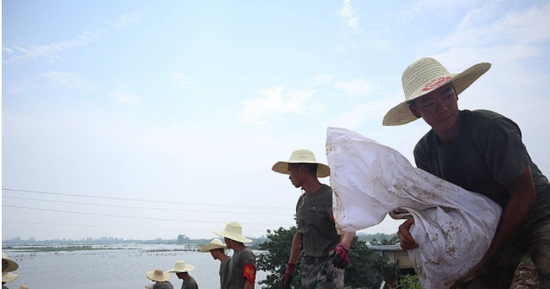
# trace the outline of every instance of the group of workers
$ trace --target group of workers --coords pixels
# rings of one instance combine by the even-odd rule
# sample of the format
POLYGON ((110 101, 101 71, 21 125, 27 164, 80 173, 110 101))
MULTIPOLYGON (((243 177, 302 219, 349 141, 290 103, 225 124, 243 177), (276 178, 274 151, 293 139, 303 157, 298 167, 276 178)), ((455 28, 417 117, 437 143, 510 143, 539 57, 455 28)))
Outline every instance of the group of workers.
MULTIPOLYGON (((242 226, 237 222, 232 221, 227 224, 224 229, 215 233, 224 238, 225 244, 220 239, 214 239, 209 243, 202 246, 200 251, 210 253, 213 259, 220 261, 220 267, 219 271, 220 279, 220 288, 242 288, 246 289, 250 288, 254 288, 256 273, 255 256, 251 249, 246 247, 245 243, 249 243, 253 240, 246 238, 242 231, 242 226), (224 250, 232 248, 233 252, 232 256, 228 256, 224 250)), ((174 267, 166 272, 161 269, 158 269, 146 272, 147 278, 155 282, 146 286, 147 289, 174 289, 173 285, 168 281, 170 277, 169 273, 175 273, 178 278, 184 280, 181 289, 199 289, 198 285, 194 278, 188 273, 196 267, 181 261, 177 261, 174 267)))
MULTIPOLYGON (((418 60, 407 67, 402 76, 402 86, 406 99, 388 111, 383 120, 383 126, 398 126, 421 118, 432 128, 414 147, 414 156, 417 167, 467 190, 484 195, 502 207, 502 214, 492 242, 488 250, 474 267, 472 277, 459 287, 463 288, 510 288, 517 267, 525 255, 529 255, 536 268, 540 288, 550 288, 550 184, 547 178, 532 160, 523 142, 520 128, 514 121, 498 113, 487 110, 458 110, 458 96, 491 68, 491 63, 478 63, 459 73, 450 73, 437 59, 425 57, 418 60)), ((348 252, 356 232, 337 234, 332 213, 333 195, 330 187, 319 182, 318 178, 330 176, 330 167, 316 161, 313 153, 308 150, 296 150, 287 161, 278 162, 273 167, 274 171, 288 175, 292 184, 304 192, 299 198, 296 207, 297 229, 285 274, 282 279, 283 287, 289 288, 299 260, 300 262, 302 288, 344 288, 344 268, 349 262, 348 252)), ((413 250, 420 247, 409 233, 415 219, 411 218, 398 227, 398 236, 403 250, 413 250)))
MULTIPOLYGON (((550 183, 531 159, 523 142, 519 126, 509 118, 489 110, 458 110, 458 96, 491 68, 490 63, 478 63, 460 73, 451 73, 439 62, 432 58, 422 58, 407 67, 402 77, 402 82, 405 100, 390 110, 383 119, 383 126, 402 125, 421 118, 432 128, 414 147, 414 156, 417 167, 467 190, 484 195, 502 207, 502 216, 490 247, 475 267, 473 278, 460 286, 463 288, 510 288, 516 268, 525 255, 529 255, 537 270, 540 288, 550 288, 550 183)), ((355 232, 347 232, 339 235, 336 229, 333 214, 333 192, 329 186, 320 182, 319 178, 330 176, 330 167, 317 161, 312 151, 301 149, 293 152, 289 160, 277 162, 271 169, 276 172, 288 175, 292 185, 303 191, 296 205, 297 232, 294 236, 286 270, 281 281, 284 288, 289 288, 300 262, 301 288, 344 288, 344 269, 350 261, 348 253, 355 237, 355 232)), ((223 230, 215 233, 224 238, 225 244, 216 239, 201 248, 201 252, 210 252, 213 258, 220 261, 220 288, 254 288, 256 269, 254 253, 244 244, 252 241, 242 235, 242 228, 238 222, 229 222, 223 230), (234 249, 231 257, 226 255, 224 249, 234 249)), ((194 267, 179 260, 169 272, 174 272, 183 282, 182 289, 199 288, 189 273, 194 267)), ((412 217, 399 226, 398 233, 401 247, 405 250, 413 250, 419 247, 409 232, 414 223, 412 217)), ((168 282, 169 274, 158 269, 146 273, 147 277, 155 282, 153 289, 174 287, 168 282)), ((14 271, 13 263, 3 255, 3 284, 5 270, 14 271), (5 268, 4 260, 9 263, 5 268)))

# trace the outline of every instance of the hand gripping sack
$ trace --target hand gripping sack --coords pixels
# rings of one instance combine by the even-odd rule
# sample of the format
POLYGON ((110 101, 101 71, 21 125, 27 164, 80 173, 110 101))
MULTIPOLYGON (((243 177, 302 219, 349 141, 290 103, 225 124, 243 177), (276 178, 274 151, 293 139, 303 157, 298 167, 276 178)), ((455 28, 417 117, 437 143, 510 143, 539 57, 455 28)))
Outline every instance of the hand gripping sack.
POLYGON ((412 166, 405 157, 394 150, 349 130, 338 128, 328 128, 326 146, 327 159, 331 171, 330 182, 334 193, 333 210, 337 231, 341 233, 368 228, 382 222, 388 212, 398 209, 407 209, 416 223, 409 229, 420 248, 407 251, 423 288, 447 288, 452 287, 468 278, 474 266, 479 262, 490 245, 500 219, 501 209, 499 205, 482 195, 467 191, 453 184, 412 166))

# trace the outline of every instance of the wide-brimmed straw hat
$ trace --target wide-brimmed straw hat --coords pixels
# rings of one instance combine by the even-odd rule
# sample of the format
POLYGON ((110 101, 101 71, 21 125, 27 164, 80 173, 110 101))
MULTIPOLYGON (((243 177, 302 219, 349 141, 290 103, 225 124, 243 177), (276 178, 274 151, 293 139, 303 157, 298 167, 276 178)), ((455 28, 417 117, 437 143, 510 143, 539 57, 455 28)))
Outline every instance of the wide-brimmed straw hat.
POLYGON ((427 94, 439 87, 451 82, 457 95, 461 93, 465 90, 481 76, 490 69, 491 64, 486 62, 479 63, 472 66, 460 73, 450 73, 443 65, 433 58, 422 58, 407 67, 402 76, 402 84, 405 96, 405 100, 388 111, 383 120, 383 125, 390 126, 402 125, 418 119, 410 110, 408 102, 427 94))
POLYGON ((279 173, 284 174, 289 174, 288 165, 290 163, 311 163, 318 164, 317 177, 321 178, 325 177, 330 176, 330 168, 326 165, 322 163, 316 161, 314 153, 309 150, 305 149, 298 149, 293 152, 290 157, 289 161, 280 161, 273 165, 272 170, 279 173))
POLYGON ((208 252, 215 249, 226 249, 227 247, 221 240, 217 239, 213 239, 210 243, 204 245, 200 248, 200 252, 208 252))
POLYGON ((8 264, 7 268, 6 268, 5 272, 11 272, 17 270, 19 267, 18 263, 10 259, 6 253, 2 252, 2 260, 7 262, 8 264))
POLYGON ((3 272, 2 275, 2 282, 11 282, 17 279, 19 275, 11 272, 3 272))
POLYGON ((170 273, 185 272, 187 272, 193 270, 195 267, 191 265, 187 264, 183 261, 177 261, 175 264, 174 268, 173 268, 167 271, 170 273))
POLYGON ((169 274, 161 269, 159 268, 156 269, 152 271, 147 271, 146 273, 146 277, 151 280, 153 281, 160 282, 166 281, 170 279, 170 274, 169 274))
POLYGON ((22 285, 18 288, 21 289, 29 289, 28 285, 22 285))
POLYGON ((229 222, 226 226, 224 230, 217 232, 213 232, 216 234, 220 236, 225 237, 229 239, 244 243, 249 243, 253 241, 245 237, 242 233, 242 226, 237 222, 232 221, 234 222, 229 222))

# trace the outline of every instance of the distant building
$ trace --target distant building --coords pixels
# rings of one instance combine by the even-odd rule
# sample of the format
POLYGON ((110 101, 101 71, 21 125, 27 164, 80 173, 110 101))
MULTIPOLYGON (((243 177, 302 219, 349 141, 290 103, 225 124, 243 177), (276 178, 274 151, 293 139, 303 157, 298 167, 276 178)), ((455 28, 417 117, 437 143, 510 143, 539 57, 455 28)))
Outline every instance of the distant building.
POLYGON ((368 248, 374 251, 378 254, 388 259, 388 262, 396 264, 397 269, 413 269, 412 263, 406 251, 402 250, 399 244, 394 245, 369 245, 368 248))
POLYGON ((408 274, 412 275, 416 275, 414 268, 410 259, 407 252, 402 249, 398 243, 394 245, 369 245, 368 248, 374 251, 381 256, 386 258, 389 263, 393 263, 396 267, 394 272, 384 272, 383 280, 390 286, 395 287, 399 284, 400 277, 408 274))

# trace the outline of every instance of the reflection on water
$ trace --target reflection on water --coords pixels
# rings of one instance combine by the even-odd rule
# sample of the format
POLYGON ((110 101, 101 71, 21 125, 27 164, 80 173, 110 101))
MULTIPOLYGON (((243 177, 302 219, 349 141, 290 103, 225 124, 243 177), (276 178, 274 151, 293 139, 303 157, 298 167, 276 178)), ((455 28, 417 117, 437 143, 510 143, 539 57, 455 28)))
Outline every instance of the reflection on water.
MULTIPOLYGON (((105 250, 61 252, 22 252, 2 250, 19 263, 20 267, 15 273, 19 274, 19 278, 13 282, 6 284, 11 289, 18 288, 23 284, 28 284, 30 289, 82 289, 115 288, 142 289, 150 281, 145 277, 145 272, 159 267, 166 271, 172 268, 177 260, 182 260, 196 267, 190 274, 195 278, 201 289, 219 288, 219 269, 220 261, 212 259, 211 255, 207 253, 178 251, 170 251, 179 248, 177 246, 163 245, 140 245, 138 246, 129 246, 122 250, 105 250), (167 249, 168 251, 149 251, 167 249)), ((169 281, 177 288, 181 287, 182 282, 172 273, 169 281)), ((260 288, 257 282, 266 278, 266 272, 258 272, 255 288, 260 288)))

